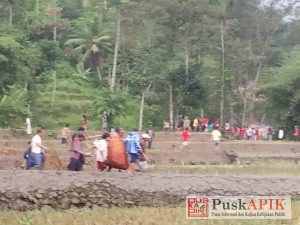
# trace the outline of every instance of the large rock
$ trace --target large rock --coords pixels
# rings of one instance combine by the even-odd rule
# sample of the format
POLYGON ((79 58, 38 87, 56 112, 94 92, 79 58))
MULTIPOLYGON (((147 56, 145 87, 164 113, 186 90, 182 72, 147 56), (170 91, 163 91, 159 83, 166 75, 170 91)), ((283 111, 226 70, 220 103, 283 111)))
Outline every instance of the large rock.
POLYGON ((132 175, 127 173, 114 172, 110 173, 92 172, 78 172, 32 171, 0 171, 0 210, 5 210, 9 209, 18 210, 45 209, 45 204, 47 209, 53 208, 53 209, 86 208, 90 208, 118 206, 151 206, 178 205, 184 202, 186 195, 196 194, 205 196, 222 195, 290 195, 296 197, 300 197, 300 178, 288 178, 226 177, 182 175, 140 174, 136 174, 132 175))

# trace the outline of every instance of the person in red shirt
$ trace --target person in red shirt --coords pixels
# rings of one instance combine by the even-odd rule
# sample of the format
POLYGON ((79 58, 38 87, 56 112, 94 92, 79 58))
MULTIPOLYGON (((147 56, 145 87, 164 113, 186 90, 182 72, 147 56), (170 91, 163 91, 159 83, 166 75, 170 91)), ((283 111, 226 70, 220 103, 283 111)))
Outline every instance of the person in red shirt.
POLYGON ((238 140, 240 140, 240 134, 241 130, 239 126, 236 126, 235 131, 235 138, 238 140))
POLYGON ((244 126, 243 126, 240 131, 240 134, 241 140, 244 140, 246 135, 246 130, 248 129, 244 126))
POLYGON ((219 128, 220 124, 219 118, 216 118, 214 122, 214 128, 217 129, 219 128))
POLYGON ((260 140, 261 135, 260 131, 260 127, 257 127, 255 130, 255 132, 256 140, 260 140))
POLYGON ((231 140, 235 139, 234 138, 234 132, 235 134, 234 129, 233 127, 229 127, 228 131, 227 131, 231 140))
POLYGON ((183 141, 181 146, 180 149, 182 149, 184 147, 189 145, 189 142, 191 134, 188 127, 187 126, 184 130, 184 131, 181 132, 181 136, 182 140, 183 141))
POLYGON ((208 119, 203 116, 200 121, 201 123, 201 131, 203 132, 207 129, 209 121, 208 119))

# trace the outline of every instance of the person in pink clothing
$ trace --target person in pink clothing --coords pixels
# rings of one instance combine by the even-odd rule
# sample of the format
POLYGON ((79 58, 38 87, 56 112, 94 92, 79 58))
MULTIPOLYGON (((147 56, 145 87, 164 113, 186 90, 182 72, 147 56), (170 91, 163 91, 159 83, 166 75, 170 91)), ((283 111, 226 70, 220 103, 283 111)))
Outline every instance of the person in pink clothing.
POLYGON ((297 141, 299 140, 299 137, 300 135, 298 126, 295 126, 294 128, 293 137, 294 135, 294 140, 297 141))
POLYGON ((256 140, 260 140, 261 135, 260 131, 260 127, 257 127, 255 130, 255 132, 256 140))
POLYGON ((188 127, 186 127, 180 134, 183 142, 182 143, 181 147, 179 148, 182 149, 184 147, 189 145, 189 142, 191 134, 188 127))

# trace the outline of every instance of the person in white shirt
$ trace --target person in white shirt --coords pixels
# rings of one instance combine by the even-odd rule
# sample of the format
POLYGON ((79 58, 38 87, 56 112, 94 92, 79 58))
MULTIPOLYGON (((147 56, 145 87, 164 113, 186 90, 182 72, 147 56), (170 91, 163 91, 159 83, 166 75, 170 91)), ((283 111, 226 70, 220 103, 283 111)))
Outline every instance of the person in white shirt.
POLYGON ((96 156, 97 166, 99 170, 103 171, 107 168, 105 164, 106 160, 107 162, 108 148, 108 144, 107 142, 110 137, 110 135, 109 133, 105 133, 102 135, 102 139, 98 140, 95 140, 93 143, 96 148, 96 156))
POLYGON ((283 129, 280 128, 278 132, 278 139, 281 140, 284 138, 284 133, 283 129))
POLYGON ((252 140, 253 132, 251 127, 248 127, 246 131, 246 134, 247 140, 252 140))
POLYGON ((29 157, 29 169, 32 170, 38 170, 42 169, 43 163, 45 160, 45 158, 44 149, 45 151, 49 150, 48 148, 42 145, 42 138, 45 134, 45 131, 42 129, 38 129, 37 132, 37 134, 32 138, 31 143, 31 151, 29 157))

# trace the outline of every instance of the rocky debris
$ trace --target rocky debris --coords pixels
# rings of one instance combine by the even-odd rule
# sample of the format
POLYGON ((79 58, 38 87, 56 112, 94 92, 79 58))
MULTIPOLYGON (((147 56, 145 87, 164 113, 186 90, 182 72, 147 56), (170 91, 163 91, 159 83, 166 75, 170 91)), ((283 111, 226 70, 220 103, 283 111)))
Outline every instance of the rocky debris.
POLYGON ((230 164, 240 164, 240 159, 239 161, 238 153, 237 153, 233 151, 228 151, 230 152, 225 152, 225 153, 228 158, 230 162, 230 164))
POLYGON ((56 209, 72 209, 85 208, 94 209, 121 206, 151 206, 178 205, 184 203, 186 195, 196 194, 205 196, 222 195, 291 195, 298 198, 300 197, 300 178, 284 178, 230 177, 210 176, 159 174, 139 173, 135 174, 131 174, 115 172, 108 173, 94 172, 70 172, 66 171, 62 172, 52 171, 0 171, 0 210, 13 210, 22 211, 27 210, 40 209, 46 212, 50 212, 56 209))

